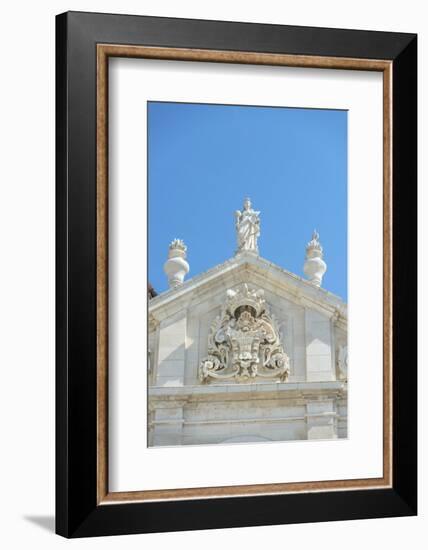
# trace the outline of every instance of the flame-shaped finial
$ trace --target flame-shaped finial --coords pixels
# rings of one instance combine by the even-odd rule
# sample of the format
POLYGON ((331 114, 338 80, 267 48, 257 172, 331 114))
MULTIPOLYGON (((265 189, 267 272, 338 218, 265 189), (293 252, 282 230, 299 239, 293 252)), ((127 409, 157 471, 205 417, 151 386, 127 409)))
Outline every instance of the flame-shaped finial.
POLYGON ((316 286, 321 286, 322 279, 327 269, 327 265, 323 260, 323 249, 320 243, 318 230, 314 229, 311 240, 307 243, 306 250, 306 257, 304 265, 304 271, 310 282, 316 286))
POLYGON ((168 278, 169 285, 171 288, 175 288, 183 284, 184 278, 189 271, 189 265, 186 259, 187 246, 184 244, 183 240, 175 238, 169 245, 168 258, 164 265, 164 270, 168 278))

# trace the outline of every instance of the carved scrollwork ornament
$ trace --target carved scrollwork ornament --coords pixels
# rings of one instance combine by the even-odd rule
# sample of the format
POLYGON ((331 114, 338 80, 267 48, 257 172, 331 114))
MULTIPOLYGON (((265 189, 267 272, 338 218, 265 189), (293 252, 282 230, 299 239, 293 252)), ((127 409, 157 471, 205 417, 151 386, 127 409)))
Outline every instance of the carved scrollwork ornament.
POLYGON ((346 380, 348 375, 347 373, 348 369, 348 349, 346 345, 339 345, 337 352, 337 365, 339 373, 339 379, 346 380))
POLYGON ((206 382, 210 379, 234 379, 239 382, 246 381, 252 381, 258 378, 265 379, 276 379, 280 381, 286 381, 289 374, 289 359, 282 346, 276 321, 269 311, 264 298, 263 290, 250 290, 246 284, 236 291, 228 289, 226 302, 220 315, 215 319, 210 328, 208 339, 208 356, 202 360, 199 369, 199 377, 202 382, 206 382))

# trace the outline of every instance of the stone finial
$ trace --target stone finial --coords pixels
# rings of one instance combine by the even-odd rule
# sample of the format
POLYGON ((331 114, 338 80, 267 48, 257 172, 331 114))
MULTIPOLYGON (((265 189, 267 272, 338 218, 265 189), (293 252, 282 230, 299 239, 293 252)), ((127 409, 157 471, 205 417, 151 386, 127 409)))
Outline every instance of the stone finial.
POLYGON ((164 265, 164 270, 168 278, 170 288, 175 288, 183 284, 184 278, 189 271, 189 265, 186 258, 187 247, 181 239, 174 239, 169 246, 168 259, 164 265))
POLYGON ((314 230, 311 241, 309 241, 306 247, 306 257, 304 265, 304 272, 310 282, 316 286, 321 286, 322 279, 327 269, 326 263, 323 260, 323 249, 319 241, 319 236, 318 231, 314 230))

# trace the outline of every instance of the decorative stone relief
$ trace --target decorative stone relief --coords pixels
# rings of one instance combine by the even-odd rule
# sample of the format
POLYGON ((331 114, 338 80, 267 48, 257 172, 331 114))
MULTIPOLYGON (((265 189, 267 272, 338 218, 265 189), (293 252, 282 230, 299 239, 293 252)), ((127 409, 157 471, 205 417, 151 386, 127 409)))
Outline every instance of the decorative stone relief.
POLYGON ((348 358, 348 350, 346 345, 339 345, 336 356, 337 358, 337 364, 339 375, 340 380, 347 380, 348 358))
POLYGON ((338 325, 340 323, 346 323, 347 319, 347 314, 346 307, 336 307, 333 313, 331 318, 334 325, 338 325))
POLYGON ((244 251, 249 251, 257 254, 258 252, 257 240, 260 234, 260 212, 254 211, 251 206, 251 202, 249 198, 246 198, 243 206, 243 211, 235 210, 235 215, 237 239, 238 248, 237 253, 244 251))
POLYGON ((155 331, 159 325, 159 322, 150 312, 148 321, 149 327, 149 331, 150 333, 155 331))
POLYGON ((234 379, 239 382, 244 381, 251 381, 257 378, 277 379, 281 381, 286 381, 289 374, 289 359, 281 345, 279 333, 275 319, 270 313, 264 298, 264 290, 250 290, 246 284, 236 291, 228 289, 226 301, 219 316, 215 319, 210 328, 208 339, 208 356, 202 360, 199 369, 199 377, 202 382, 207 382, 210 378, 217 379, 234 379))
POLYGON ((147 360, 148 374, 150 375, 152 372, 152 352, 150 348, 149 348, 147 352, 147 360))

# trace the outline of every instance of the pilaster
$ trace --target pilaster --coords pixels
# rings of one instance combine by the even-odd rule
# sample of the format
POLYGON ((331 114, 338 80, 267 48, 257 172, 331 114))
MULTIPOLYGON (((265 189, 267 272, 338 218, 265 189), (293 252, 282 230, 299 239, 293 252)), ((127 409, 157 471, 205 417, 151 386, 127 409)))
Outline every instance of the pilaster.
POLYGON ((158 361, 156 379, 156 386, 183 386, 184 382, 186 343, 187 310, 182 310, 171 317, 161 321, 159 328, 159 342, 158 361))
POLYGON ((336 408, 334 400, 317 401, 308 402, 306 406, 307 438, 310 439, 337 439, 337 417, 336 408))
POLYGON ((156 408, 153 412, 151 420, 151 429, 150 446, 159 446, 166 445, 170 446, 183 444, 183 431, 184 419, 183 410, 184 402, 176 401, 165 407, 160 408, 156 408))
POLYGON ((306 379, 308 382, 315 381, 332 381, 336 379, 335 371, 331 346, 331 323, 329 317, 316 310, 305 307, 305 326, 306 348, 306 379))

